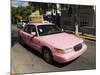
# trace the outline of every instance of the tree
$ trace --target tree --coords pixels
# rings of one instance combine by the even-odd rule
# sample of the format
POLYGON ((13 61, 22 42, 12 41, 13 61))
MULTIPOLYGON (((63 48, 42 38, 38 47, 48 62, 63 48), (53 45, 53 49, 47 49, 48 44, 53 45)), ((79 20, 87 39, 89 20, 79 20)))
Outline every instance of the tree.
POLYGON ((52 9, 54 9, 56 13, 57 6, 56 8, 56 4, 52 3, 47 3, 35 2, 29 2, 29 6, 32 6, 33 10, 33 12, 38 9, 42 14, 46 13, 46 11, 52 11, 52 9))
POLYGON ((28 6, 24 7, 11 7, 11 11, 12 23, 16 23, 22 19, 24 20, 28 20, 29 15, 32 13, 32 7, 31 6, 28 6))

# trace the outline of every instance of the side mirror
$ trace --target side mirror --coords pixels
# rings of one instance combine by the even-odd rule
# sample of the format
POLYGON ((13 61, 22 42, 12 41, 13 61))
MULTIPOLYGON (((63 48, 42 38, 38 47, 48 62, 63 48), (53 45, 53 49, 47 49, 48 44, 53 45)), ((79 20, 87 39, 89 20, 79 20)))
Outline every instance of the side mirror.
POLYGON ((31 33, 34 37, 36 34, 36 32, 31 32, 31 33))

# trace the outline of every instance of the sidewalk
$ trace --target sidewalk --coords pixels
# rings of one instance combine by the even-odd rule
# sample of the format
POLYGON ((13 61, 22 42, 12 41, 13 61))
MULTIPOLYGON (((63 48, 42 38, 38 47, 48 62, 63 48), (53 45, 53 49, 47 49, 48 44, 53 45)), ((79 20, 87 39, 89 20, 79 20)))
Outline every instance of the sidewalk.
MULTIPOLYGON (((80 38, 91 40, 96 41, 96 36, 95 35, 87 34, 82 34, 80 31, 79 33, 79 37, 82 37, 80 38)), ((75 32, 71 31, 67 31, 69 30, 65 31, 68 33, 75 34, 75 32)))
POLYGON ((83 34, 85 35, 80 34, 80 37, 86 39, 96 41, 96 36, 88 34, 83 34))

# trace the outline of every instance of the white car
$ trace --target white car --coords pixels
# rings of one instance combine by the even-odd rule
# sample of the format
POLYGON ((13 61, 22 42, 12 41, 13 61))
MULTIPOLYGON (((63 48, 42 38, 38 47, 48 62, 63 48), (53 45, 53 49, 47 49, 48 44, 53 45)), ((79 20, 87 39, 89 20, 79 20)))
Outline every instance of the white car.
POLYGON ((22 22, 18 22, 17 25, 18 28, 22 28, 25 27, 26 24, 28 24, 28 21, 20 21, 22 22))

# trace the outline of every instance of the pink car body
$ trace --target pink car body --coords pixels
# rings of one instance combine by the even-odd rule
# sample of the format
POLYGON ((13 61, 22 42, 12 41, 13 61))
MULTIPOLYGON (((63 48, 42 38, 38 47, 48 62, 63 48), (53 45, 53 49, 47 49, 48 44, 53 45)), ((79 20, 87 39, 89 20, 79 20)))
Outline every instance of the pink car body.
MULTIPOLYGON (((33 35, 25 32, 22 30, 19 31, 19 36, 21 36, 23 40, 23 42, 27 44, 39 52, 42 53, 42 48, 45 47, 49 48, 52 54, 54 60, 60 63, 65 63, 73 60, 81 55, 87 50, 87 46, 86 45, 82 39, 83 38, 80 38, 74 35, 63 32, 61 33, 54 34, 42 36, 34 36, 33 38, 33 35), (77 51, 76 52, 74 47, 79 45, 80 44, 83 46, 77 51)), ((35 24, 34 24, 34 25, 38 26, 35 24)))

